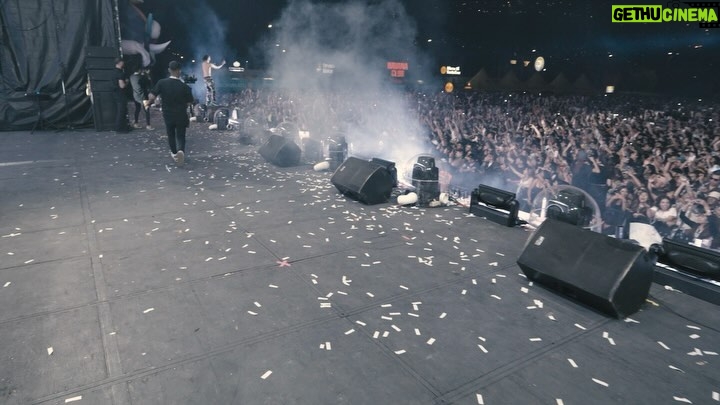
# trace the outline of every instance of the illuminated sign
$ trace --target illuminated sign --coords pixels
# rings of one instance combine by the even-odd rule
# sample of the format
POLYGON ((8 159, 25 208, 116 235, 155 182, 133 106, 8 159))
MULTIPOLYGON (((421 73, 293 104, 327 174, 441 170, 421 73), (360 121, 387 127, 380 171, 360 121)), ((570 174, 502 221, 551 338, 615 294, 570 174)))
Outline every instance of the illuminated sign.
POLYGON ((321 63, 316 67, 316 71, 319 73, 326 74, 332 74, 334 73, 335 65, 333 64, 321 63))
POLYGON ((459 66, 441 66, 441 67, 440 71, 442 75, 460 75, 462 74, 461 69, 459 66))
POLYGON ((387 68, 390 72, 390 76, 394 78, 404 78, 406 73, 409 69, 409 64, 406 62, 396 62, 389 61, 387 64, 387 68))

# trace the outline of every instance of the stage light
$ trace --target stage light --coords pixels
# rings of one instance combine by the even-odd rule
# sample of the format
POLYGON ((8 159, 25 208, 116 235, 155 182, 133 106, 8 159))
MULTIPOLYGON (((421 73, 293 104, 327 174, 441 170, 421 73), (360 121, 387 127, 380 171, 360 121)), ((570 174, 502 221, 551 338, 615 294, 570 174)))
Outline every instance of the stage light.
POLYGON ((332 138, 329 138, 327 142, 328 146, 328 159, 330 163, 330 170, 335 170, 347 159, 348 151, 348 145, 344 136, 340 135, 332 138))
POLYGON ((511 227, 518 224, 518 218, 519 204, 514 193, 481 184, 471 194, 471 199, 469 212, 479 217, 483 217, 499 224, 511 227))
POLYGON ((413 166, 411 182, 415 189, 418 198, 417 205, 422 206, 428 206, 433 200, 437 200, 440 194, 439 185, 439 170, 435 165, 435 159, 430 156, 421 155, 417 158, 417 162, 413 166))
POLYGON ((581 193, 569 189, 559 191, 554 199, 548 201, 545 213, 547 217, 562 221, 576 226, 585 227, 589 225, 592 219, 592 209, 586 205, 585 196, 581 193))

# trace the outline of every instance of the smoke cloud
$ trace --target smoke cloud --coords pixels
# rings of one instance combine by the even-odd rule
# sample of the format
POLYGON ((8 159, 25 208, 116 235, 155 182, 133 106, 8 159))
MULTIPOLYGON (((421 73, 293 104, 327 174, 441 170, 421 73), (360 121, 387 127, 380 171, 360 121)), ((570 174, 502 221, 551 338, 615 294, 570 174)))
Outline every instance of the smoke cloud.
POLYGON ((297 124, 309 131, 314 139, 323 139, 340 134, 345 135, 350 147, 350 154, 362 158, 378 157, 396 162, 399 171, 417 155, 429 152, 428 138, 420 127, 418 118, 413 116, 403 89, 392 83, 387 66, 388 61, 408 62, 411 73, 423 59, 415 47, 416 25, 398 0, 356 1, 329 4, 302 0, 292 0, 277 21, 273 23, 272 36, 264 45, 270 73, 276 87, 303 100, 294 106, 303 122, 297 124))
MULTIPOLYGON (((165 11, 175 14, 174 18, 183 25, 188 28, 186 41, 190 45, 191 57, 196 62, 192 65, 188 65, 184 68, 184 72, 202 78, 200 63, 204 55, 210 55, 213 62, 219 64, 225 56, 234 54, 227 45, 227 23, 221 19, 215 11, 204 0, 177 0, 173 8, 165 11)), ((196 98, 201 99, 205 96, 205 88, 202 80, 198 80, 196 84, 192 85, 193 93, 196 98)))

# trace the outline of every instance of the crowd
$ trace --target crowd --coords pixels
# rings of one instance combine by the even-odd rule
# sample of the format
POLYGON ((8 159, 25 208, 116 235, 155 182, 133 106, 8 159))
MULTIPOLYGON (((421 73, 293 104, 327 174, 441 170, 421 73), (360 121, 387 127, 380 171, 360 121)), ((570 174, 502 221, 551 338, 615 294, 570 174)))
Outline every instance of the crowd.
POLYGON ((513 95, 487 95, 475 93, 462 97, 445 97, 430 103, 421 104, 423 121, 431 130, 434 144, 457 172, 476 176, 488 184, 515 191, 521 204, 527 209, 537 194, 557 184, 569 184, 584 190, 594 198, 601 210, 606 230, 632 222, 651 223, 663 236, 713 249, 720 249, 720 130, 718 108, 696 99, 688 105, 624 96, 582 97, 517 94, 513 95))
MULTIPOLYGON (((528 211, 538 194, 557 185, 568 184, 586 191, 598 203, 606 231, 613 234, 615 227, 633 222, 652 224, 662 236, 714 249, 720 248, 720 110, 715 104, 700 100, 680 102, 650 97, 610 95, 604 96, 577 96, 517 93, 509 94, 472 92, 455 94, 410 92, 404 96, 409 115, 415 118, 437 157, 458 184, 485 184, 515 192, 522 208, 528 211)), ((359 103, 341 94, 323 95, 322 102, 313 94, 294 94, 265 90, 246 90, 239 94, 227 95, 225 101, 264 126, 273 127, 285 121, 296 122, 300 128, 314 125, 326 131, 338 122, 362 120, 364 111, 378 106, 367 99, 359 103)), ((401 128, 392 128, 393 116, 382 123, 390 137, 406 136, 401 128)))

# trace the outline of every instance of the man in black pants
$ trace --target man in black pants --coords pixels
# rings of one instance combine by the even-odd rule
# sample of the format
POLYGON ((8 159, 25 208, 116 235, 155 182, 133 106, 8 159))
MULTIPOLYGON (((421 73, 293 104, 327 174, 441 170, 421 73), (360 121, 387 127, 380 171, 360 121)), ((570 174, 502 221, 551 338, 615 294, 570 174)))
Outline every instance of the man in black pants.
POLYGON ((168 69, 171 77, 162 79, 156 83, 155 87, 151 91, 144 103, 146 108, 154 101, 156 97, 160 96, 162 101, 162 111, 172 157, 179 167, 184 163, 185 151, 185 139, 186 129, 189 125, 189 118, 187 112, 188 107, 193 101, 192 90, 180 78, 181 73, 180 64, 176 61, 170 61, 168 69))
POLYGON ((127 120, 127 103, 126 92, 128 84, 128 81, 123 70, 124 66, 124 61, 121 57, 115 58, 115 68, 113 72, 113 76, 115 85, 115 90, 113 94, 114 100, 116 104, 115 131, 119 133, 125 133, 129 132, 129 126, 127 120))

